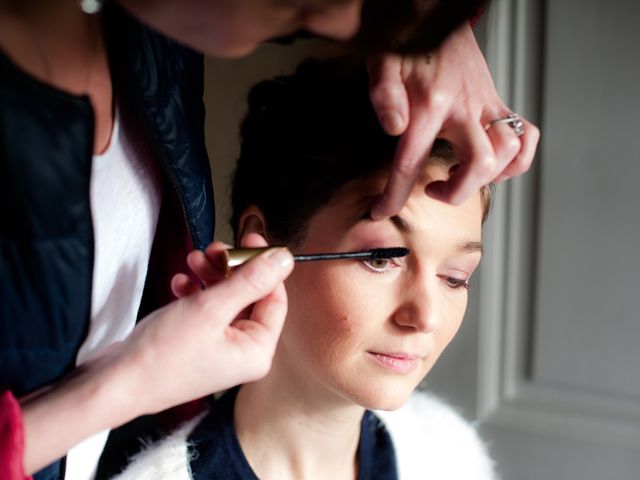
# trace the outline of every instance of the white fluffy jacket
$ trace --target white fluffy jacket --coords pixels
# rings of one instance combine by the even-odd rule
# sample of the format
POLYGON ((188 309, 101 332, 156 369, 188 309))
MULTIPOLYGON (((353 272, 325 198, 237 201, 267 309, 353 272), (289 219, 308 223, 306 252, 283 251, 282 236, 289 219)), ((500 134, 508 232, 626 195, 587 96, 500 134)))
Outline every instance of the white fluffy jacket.
MULTIPOLYGON (((393 412, 375 411, 376 415, 384 422, 394 442, 400 480, 496 480, 493 463, 473 426, 459 415, 453 408, 437 398, 424 392, 415 392, 403 407, 393 412)), ((192 480, 189 468, 189 452, 186 439, 205 414, 204 413, 184 423, 169 436, 150 446, 135 456, 125 471, 112 480, 192 480)))

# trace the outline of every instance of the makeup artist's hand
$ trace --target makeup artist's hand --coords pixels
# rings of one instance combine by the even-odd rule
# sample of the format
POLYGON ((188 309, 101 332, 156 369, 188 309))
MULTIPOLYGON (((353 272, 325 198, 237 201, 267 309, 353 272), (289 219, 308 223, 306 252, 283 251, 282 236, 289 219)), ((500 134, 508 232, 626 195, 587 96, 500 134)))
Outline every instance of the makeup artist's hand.
POLYGON ((267 251, 237 268, 230 277, 173 302, 143 319, 126 340, 112 345, 99 356, 81 365, 65 378, 21 400, 26 442, 24 456, 25 471, 34 472, 63 455, 74 445, 93 433, 118 426, 138 416, 156 412, 238 384, 256 380, 268 372, 286 314, 287 302, 283 282, 293 268, 293 256, 285 249, 280 248, 267 251))
POLYGON ((409 57, 387 55, 369 60, 372 102, 385 131, 393 135, 402 135, 396 154, 393 169, 384 194, 372 210, 372 217, 377 219, 395 214, 401 209, 421 171, 436 137, 445 138, 453 144, 454 152, 460 163, 448 181, 431 183, 426 190, 429 195, 448 203, 459 204, 485 184, 502 181, 525 172, 531 166, 539 136, 539 130, 523 118, 525 133, 519 138, 508 125, 497 125, 486 132, 484 125, 511 112, 497 94, 486 63, 479 49, 470 26, 465 24, 447 38, 437 50, 428 55, 409 57))
POLYGON ((135 357, 143 358, 145 388, 141 392, 154 392, 152 409, 164 408, 262 377, 268 372, 287 310, 287 299, 283 282, 293 268, 293 257, 285 248, 270 249, 234 270, 233 275, 223 279, 218 275, 209 287, 192 293, 155 312, 141 322, 127 342, 135 357), (163 383, 168 383, 167 388, 157 388, 163 383), (170 386, 172 378, 177 380, 176 385, 170 386))
POLYGON ((199 289, 154 312, 141 321, 126 340, 112 345, 98 356, 80 366, 65 378, 21 400, 25 436, 29 441, 25 443, 24 460, 25 471, 34 472, 63 455, 74 445, 95 432, 118 426, 140 415, 152 413, 243 383, 259 379, 268 372, 287 311, 287 300, 283 282, 293 268, 293 257, 285 248, 268 250, 237 268, 231 277, 219 280, 203 290, 199 289))
MULTIPOLYGON (((225 267, 223 251, 232 247, 222 242, 216 241, 207 246, 204 251, 196 250, 189 253, 187 257, 187 264, 196 278, 183 273, 179 273, 173 276, 171 280, 171 288, 174 295, 179 298, 185 297, 195 293, 201 289, 201 285, 207 287, 213 285, 226 278, 228 269, 225 267)), ((257 233, 251 233, 244 236, 242 242, 242 247, 249 248, 256 248, 269 246, 265 238, 257 233)))
POLYGON ((226 278, 226 271, 224 267, 224 257, 222 253, 225 250, 231 248, 229 245, 217 241, 208 245, 204 251, 196 250, 190 252, 187 257, 187 263, 194 276, 190 276, 183 273, 179 273, 173 276, 171 280, 171 288, 174 295, 178 298, 189 296, 201 290, 201 285, 208 287, 213 285, 226 278))

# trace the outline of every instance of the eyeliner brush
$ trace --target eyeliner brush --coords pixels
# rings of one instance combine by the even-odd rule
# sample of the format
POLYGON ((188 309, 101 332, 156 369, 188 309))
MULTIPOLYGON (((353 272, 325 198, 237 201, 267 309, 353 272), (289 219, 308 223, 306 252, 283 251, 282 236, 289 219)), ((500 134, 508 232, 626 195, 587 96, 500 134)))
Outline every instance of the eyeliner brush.
MULTIPOLYGON (((324 253, 294 255, 294 261, 314 261, 325 260, 348 259, 386 259, 402 257, 406 256, 410 253, 409 249, 402 247, 394 247, 390 248, 381 248, 369 250, 348 252, 324 253)), ((244 248, 224 250, 227 271, 242 264, 271 247, 265 247, 263 248, 244 248)))

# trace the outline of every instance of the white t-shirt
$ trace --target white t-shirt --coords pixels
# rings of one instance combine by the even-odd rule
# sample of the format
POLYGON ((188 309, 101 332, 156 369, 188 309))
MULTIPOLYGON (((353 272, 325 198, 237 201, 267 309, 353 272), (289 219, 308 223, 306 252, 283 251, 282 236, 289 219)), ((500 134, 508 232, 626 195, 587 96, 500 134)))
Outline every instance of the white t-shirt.
MULTIPOLYGON (((137 127, 116 109, 114 125, 109 146, 105 152, 93 157, 90 185, 90 194, 95 250, 91 307, 91 320, 88 335, 77 355, 76 364, 80 365, 113 343, 128 337, 135 324, 144 286, 150 254, 159 214, 161 198, 161 180, 147 144, 137 127)), ((65 480, 86 480, 94 477, 99 457, 104 447, 109 430, 95 434, 72 449, 67 456, 65 480)))

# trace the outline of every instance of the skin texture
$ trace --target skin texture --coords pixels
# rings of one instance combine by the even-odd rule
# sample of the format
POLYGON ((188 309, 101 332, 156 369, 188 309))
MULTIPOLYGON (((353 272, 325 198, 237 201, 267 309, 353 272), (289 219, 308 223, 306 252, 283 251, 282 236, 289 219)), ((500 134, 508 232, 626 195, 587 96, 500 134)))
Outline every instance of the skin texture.
POLYGON ((121 0, 122 5, 154 27, 188 45, 209 55, 227 57, 237 57, 246 55, 255 50, 260 43, 273 38, 291 34, 299 30, 304 29, 316 34, 340 40, 347 40, 357 33, 360 22, 360 13, 363 0, 336 0, 330 1, 310 0, 186 0, 177 5, 175 0, 121 0))
MULTIPOLYGON (((235 421, 240 442, 248 459, 261 478, 320 478, 347 478, 352 475, 361 415, 365 408, 396 409, 404 403, 458 331, 467 305, 468 290, 464 287, 480 261, 482 205, 478 193, 459 206, 452 206, 423 195, 423 188, 429 181, 446 179, 448 168, 438 165, 428 166, 399 215, 412 230, 405 231, 398 220, 371 221, 366 213, 387 179, 380 176, 347 184, 331 203, 313 215, 304 244, 291 249, 297 252, 344 251, 405 245, 412 251, 407 258, 387 261, 339 261, 299 263, 286 281, 289 309, 271 370, 265 378, 242 387, 236 404, 235 421), (392 369, 375 359, 373 352, 412 355, 411 368, 392 369)), ((265 220, 260 211, 253 206, 244 214, 243 245, 253 244, 257 234, 264 232, 265 220)))

